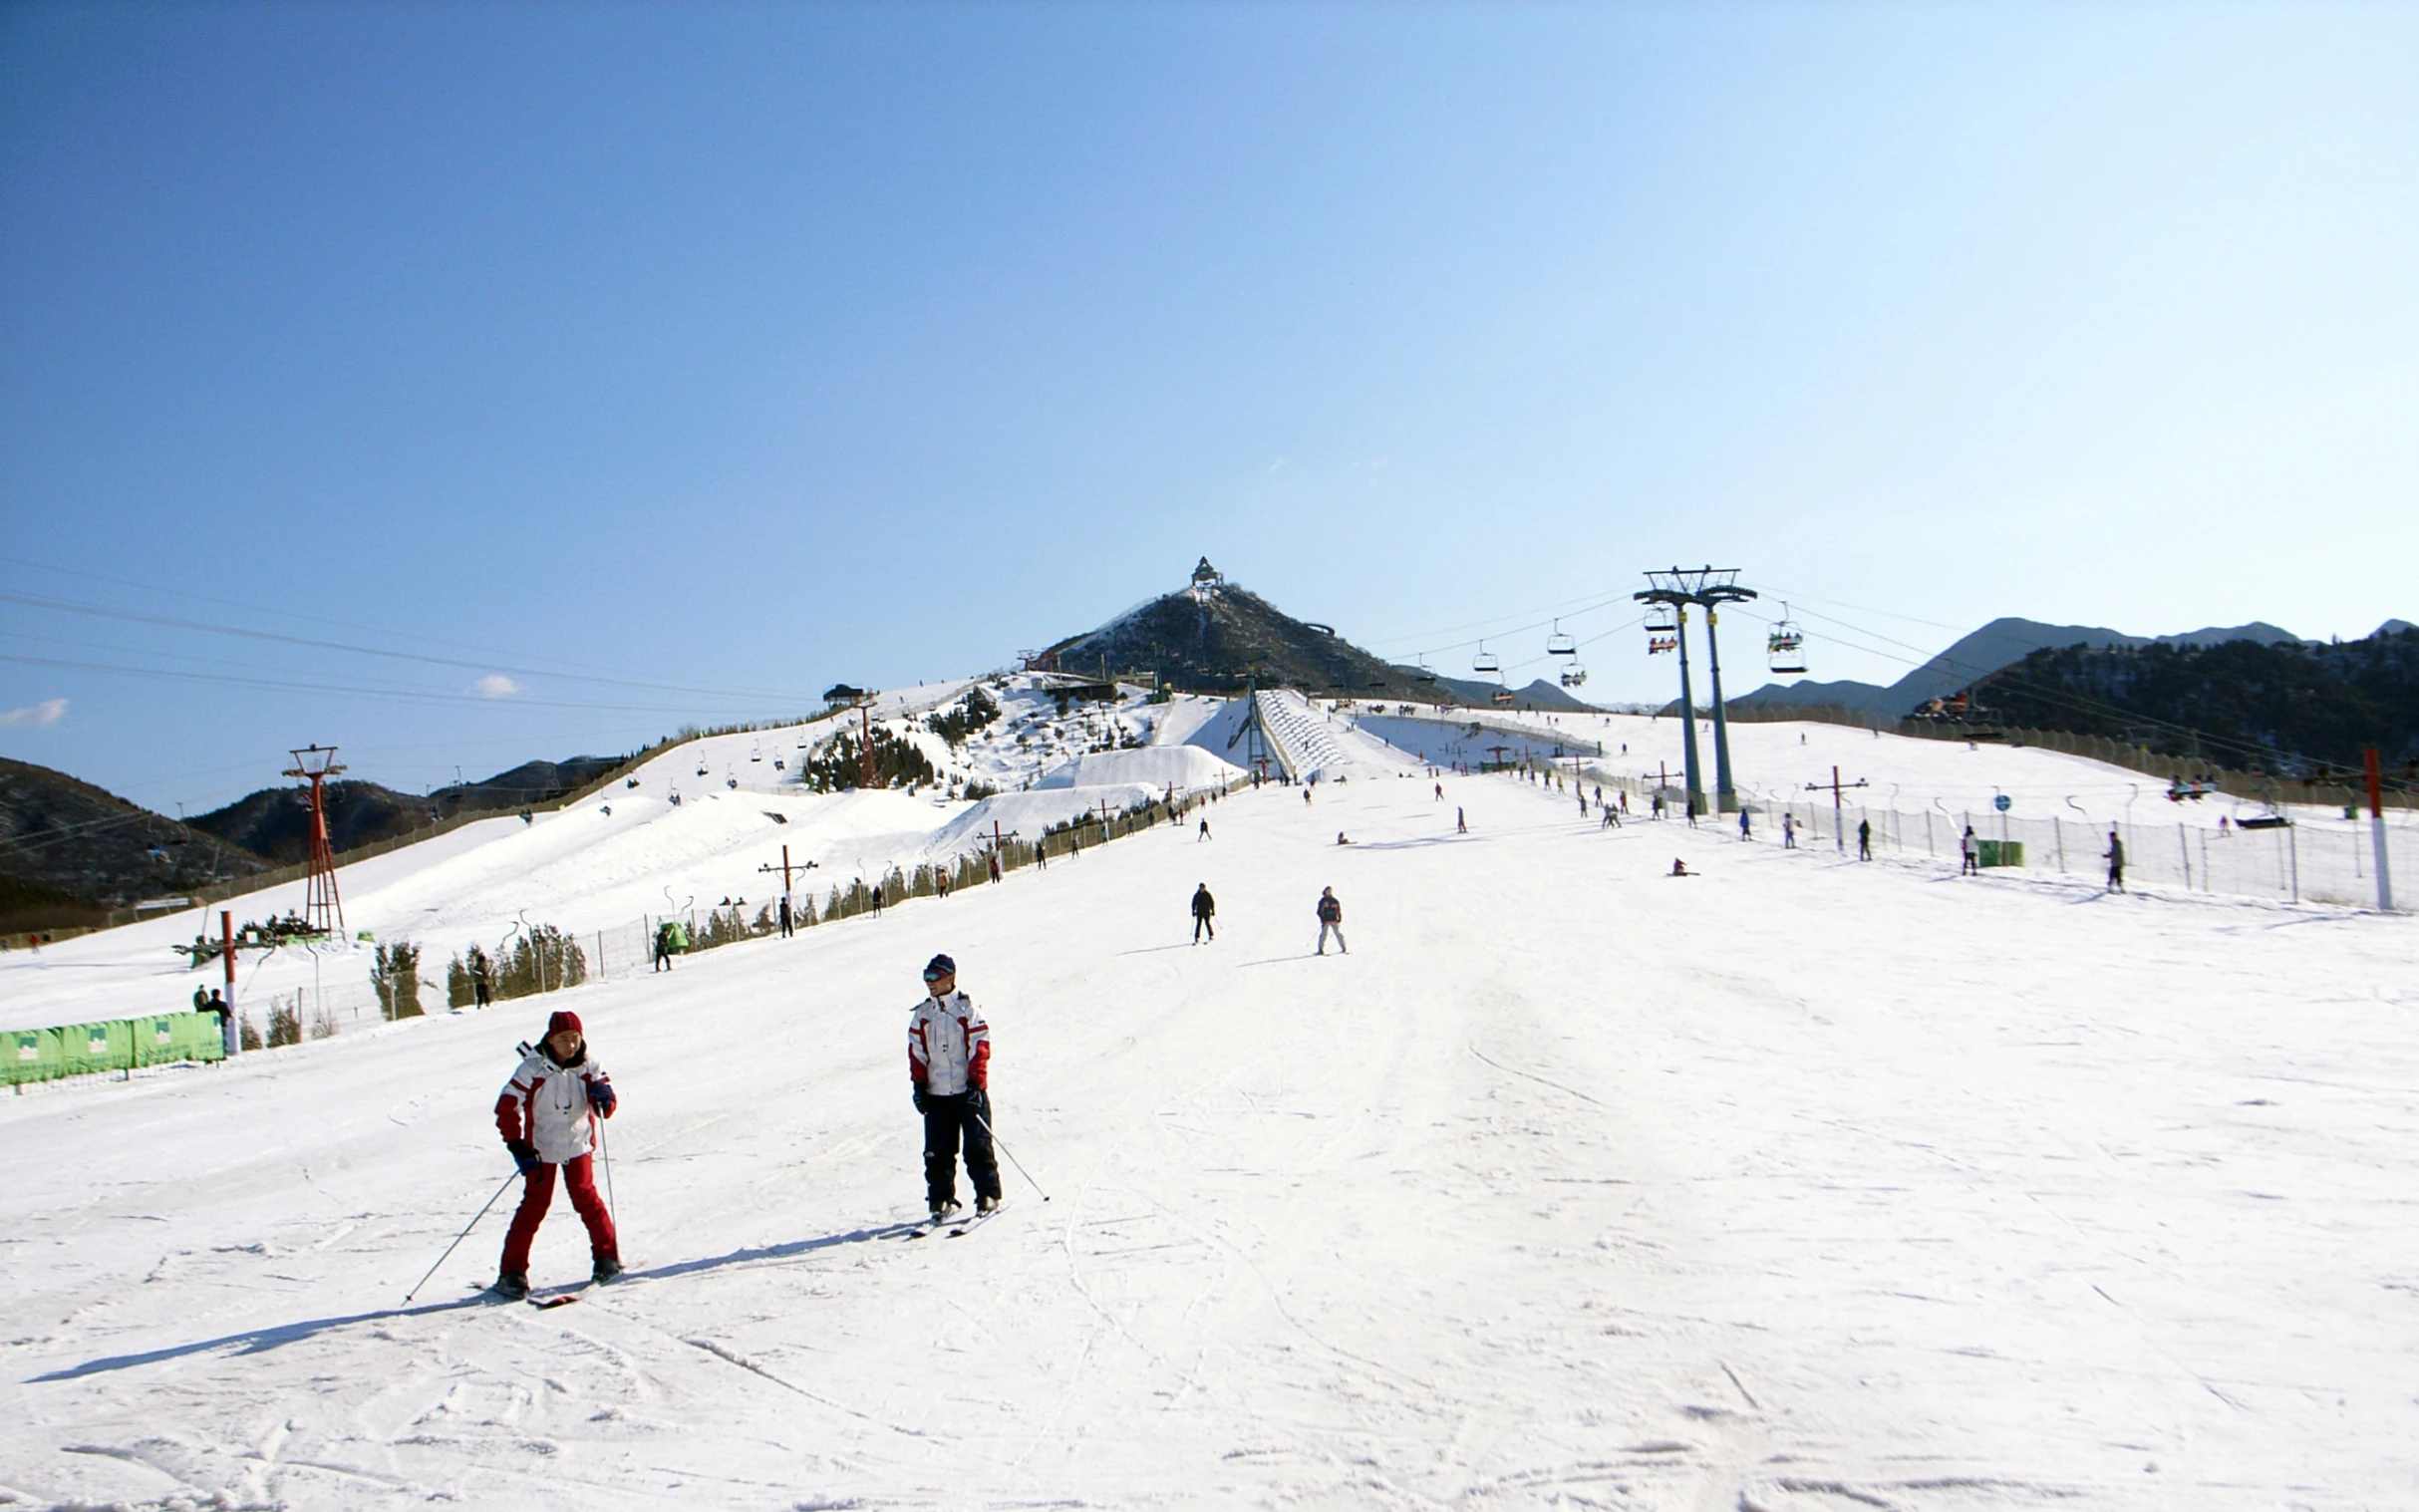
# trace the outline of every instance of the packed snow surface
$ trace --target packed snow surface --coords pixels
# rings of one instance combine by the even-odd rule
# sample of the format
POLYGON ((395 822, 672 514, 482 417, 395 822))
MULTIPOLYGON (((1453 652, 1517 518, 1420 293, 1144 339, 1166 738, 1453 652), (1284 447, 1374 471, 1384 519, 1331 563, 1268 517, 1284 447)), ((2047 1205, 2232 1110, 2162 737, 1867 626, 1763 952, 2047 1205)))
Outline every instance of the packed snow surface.
POLYGON ((1074 758, 1049 771, 1035 785, 1042 788, 1063 788, 1129 784, 1184 790, 1222 785, 1245 775, 1241 769, 1201 747, 1190 745, 1165 745, 1107 752, 1074 758))
MULTIPOLYGON (((2391 1507, 2419 1501, 2413 1331, 2419 1042, 2408 918, 2073 889, 1753 843, 1670 823, 1600 829, 1561 794, 1506 776, 1399 779, 1360 770, 1349 783, 1247 792, 1206 808, 1214 839, 1171 825, 984 886, 553 996, 122 1082, 90 1079, 3 1100, 0 1488, 26 1506, 1008 1507, 1601 1507, 1828 1512, 1862 1509, 2391 1507), (554 1007, 576 1008, 622 1094, 607 1148, 631 1275, 556 1312, 484 1303, 510 1192, 408 1308, 400 1299, 510 1173, 489 1116, 515 1052, 554 1007), (923 1196, 901 1040, 923 960, 949 950, 994 1029, 997 1122, 1012 1164, 1006 1213, 968 1238, 903 1238, 923 1196), (1315 898, 1333 885, 1353 954, 1313 956, 1315 898), (1185 899, 1204 880, 1218 899, 1216 942, 1191 945, 1185 899)), ((535 1252, 541 1291, 586 1275, 581 1230, 559 1204, 535 1252)))

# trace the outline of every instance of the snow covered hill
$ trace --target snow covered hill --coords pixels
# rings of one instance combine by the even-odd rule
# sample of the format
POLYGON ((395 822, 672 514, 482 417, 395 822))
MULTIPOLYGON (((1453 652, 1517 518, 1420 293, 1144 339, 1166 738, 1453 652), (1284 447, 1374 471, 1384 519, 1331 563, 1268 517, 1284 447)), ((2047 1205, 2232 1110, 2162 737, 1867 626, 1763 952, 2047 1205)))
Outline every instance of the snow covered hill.
MULTIPOLYGON (((1061 712, 1046 680, 1019 679, 994 690, 1001 718, 955 748, 929 728, 929 716, 961 701, 973 682, 944 683, 886 695, 872 709, 873 720, 926 752, 939 777, 926 788, 817 794, 799 785, 806 759, 855 719, 705 738, 671 749, 635 769, 625 783, 563 810, 489 819, 339 870, 347 927, 423 946, 423 978, 440 982, 448 956, 474 943, 492 949, 518 927, 550 924, 584 937, 741 898, 759 908, 776 896, 783 849, 805 872, 800 895, 973 849, 1000 813, 964 796, 976 782, 1024 799, 1005 824, 1029 835, 1105 801, 1112 806, 1236 775, 1204 757, 1139 784, 1121 777, 1115 795, 1083 788, 1041 797, 1019 792, 1068 763, 1150 741, 1171 706, 1150 706, 1132 689, 1114 706, 1083 704, 1061 712)), ((195 984, 217 985, 216 967, 196 973, 174 947, 218 926, 216 912, 183 913, 64 942, 39 954, 0 954, 0 1030, 72 1024, 186 1009, 195 984)), ((342 1004, 346 1029, 367 999, 371 948, 357 940, 243 960, 242 1002, 301 991, 342 1004)), ((305 886, 297 881, 224 903, 238 923, 301 908, 305 886)))
MULTIPOLYGON (((1511 776, 1354 780, 1239 794, 1207 809, 1215 838, 1159 829, 988 886, 557 996, 128 1082, 83 1081, 0 1101, 6 1381, 0 1488, 26 1506, 372 1508, 425 1502, 550 1508, 922 1506, 1889 1508, 2392 1506, 2419 1481, 2407 1336, 2419 1044, 2408 919, 2160 897, 2100 898, 1914 862, 1863 866, 1664 823, 1607 831, 1511 776), (409 1309, 399 1299, 509 1173, 488 1113, 518 1041, 575 1006, 623 1094, 608 1153, 632 1274, 560 1312, 482 1303, 502 1224, 492 1213, 409 1309), (901 1237, 923 1194, 899 1041, 920 964, 946 948, 994 1026, 999 1132, 1051 1201, 1009 1167, 1010 1210, 967 1239, 901 1237), (1335 886, 1353 954, 1313 956, 1313 899, 1335 886), (1184 899, 1203 880, 1219 898, 1217 941, 1190 945, 1184 899)), ((585 1274, 578 1226, 558 1210, 535 1254, 541 1289, 585 1274)))

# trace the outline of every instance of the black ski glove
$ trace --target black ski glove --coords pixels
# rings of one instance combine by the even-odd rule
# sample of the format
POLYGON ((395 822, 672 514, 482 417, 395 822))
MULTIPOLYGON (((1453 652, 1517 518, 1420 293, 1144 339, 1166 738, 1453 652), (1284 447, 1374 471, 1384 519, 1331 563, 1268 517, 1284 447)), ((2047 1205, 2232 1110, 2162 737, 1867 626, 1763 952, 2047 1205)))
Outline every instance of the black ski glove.
POLYGON ((979 1120, 984 1127, 988 1128, 991 1121, 991 1108, 986 1087, 971 1087, 966 1094, 966 1104, 969 1115, 979 1120))
POLYGON ((928 1094, 927 1083, 920 1081, 912 1082, 912 1100, 915 1110, 920 1114, 926 1113, 928 1106, 928 1094))
POLYGON ((506 1147, 524 1178, 532 1175, 541 1163, 534 1146, 526 1140, 515 1140, 506 1142, 506 1147))

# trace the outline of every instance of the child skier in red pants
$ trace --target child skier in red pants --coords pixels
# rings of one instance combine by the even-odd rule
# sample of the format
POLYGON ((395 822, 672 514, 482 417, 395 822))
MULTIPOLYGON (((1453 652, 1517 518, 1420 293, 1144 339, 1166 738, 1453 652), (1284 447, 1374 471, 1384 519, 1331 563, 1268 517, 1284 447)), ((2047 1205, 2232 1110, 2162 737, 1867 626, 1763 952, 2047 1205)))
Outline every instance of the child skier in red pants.
POLYGON ((524 1194, 507 1233, 494 1291, 509 1299, 525 1298, 529 1290, 527 1274, 531 1245, 550 1204, 558 1165, 573 1205, 585 1225, 591 1244, 594 1282, 609 1282, 622 1271, 612 1220, 596 1188, 593 1167, 596 1117, 613 1115, 618 1098, 603 1068, 590 1058, 578 1016, 561 1010, 551 1016, 545 1038, 525 1058, 500 1095, 494 1111, 500 1134, 524 1176, 524 1194))

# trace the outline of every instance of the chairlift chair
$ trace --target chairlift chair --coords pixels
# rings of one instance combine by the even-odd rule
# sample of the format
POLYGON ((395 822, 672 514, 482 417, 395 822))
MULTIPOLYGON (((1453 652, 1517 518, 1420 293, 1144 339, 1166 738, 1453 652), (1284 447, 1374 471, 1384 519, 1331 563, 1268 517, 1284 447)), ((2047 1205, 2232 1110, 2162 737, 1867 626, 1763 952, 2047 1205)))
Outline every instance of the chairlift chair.
POLYGON ((1499 688, 1492 693, 1492 702, 1498 706, 1511 706, 1516 700, 1516 695, 1510 690, 1506 688, 1499 688))
POLYGON ((1787 675, 1803 674, 1807 669, 1803 649, 1803 634, 1797 625, 1787 617, 1787 605, 1783 603, 1784 617, 1772 624, 1767 639, 1768 666, 1773 673, 1787 675))
POLYGON ((1497 657, 1485 649, 1482 641, 1472 663, 1472 672, 1479 674, 1496 674, 1500 672, 1500 663, 1497 657))
POLYGON ((1437 680, 1437 673, 1426 665, 1423 654, 1419 659, 1419 664, 1414 674, 1415 680, 1422 684, 1434 684, 1437 680))
POLYGON ((1651 655, 1662 654, 1676 651, 1678 647, 1678 625, 1674 609, 1668 604, 1658 603, 1649 608, 1645 625, 1649 640, 1648 648, 1651 655))
POLYGON ((1566 688, 1575 688, 1584 686, 1588 675, 1585 667, 1574 665, 1562 673, 1560 679, 1561 685, 1566 688))
POLYGON ((1561 631, 1556 620, 1546 648, 1548 655, 1563 658, 1575 658, 1577 654, 1577 644, 1574 637, 1561 631))

